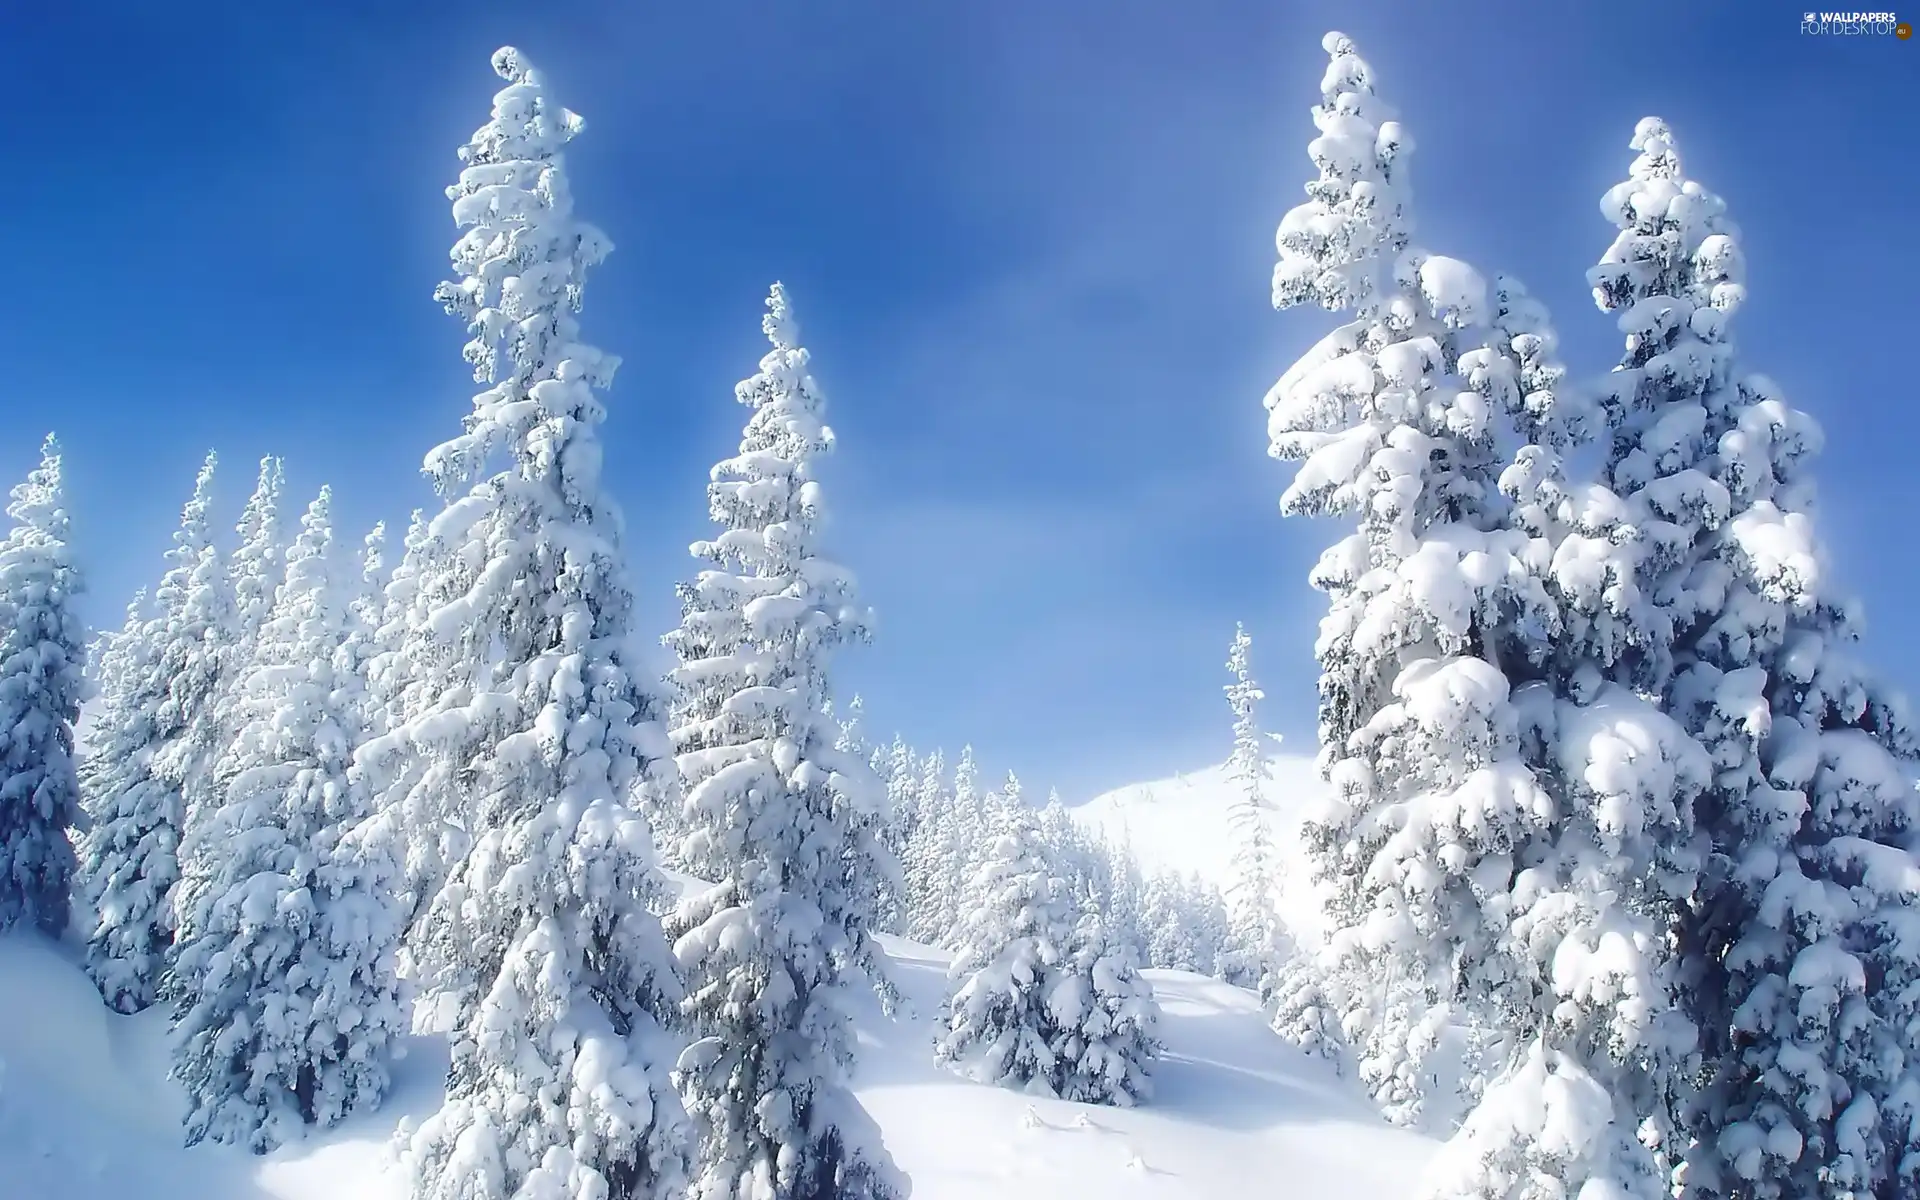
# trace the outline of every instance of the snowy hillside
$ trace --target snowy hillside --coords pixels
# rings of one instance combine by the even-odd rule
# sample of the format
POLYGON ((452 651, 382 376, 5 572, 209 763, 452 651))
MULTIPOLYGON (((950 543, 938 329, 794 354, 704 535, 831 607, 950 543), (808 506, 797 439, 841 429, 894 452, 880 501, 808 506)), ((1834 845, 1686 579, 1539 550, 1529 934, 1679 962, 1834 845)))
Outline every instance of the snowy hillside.
MULTIPOLYGON (((896 1160, 913 1177, 915 1200, 1046 1200, 1068 1196, 1207 1198, 1270 1194, 1278 1177, 1300 1199, 1385 1200, 1407 1194, 1433 1143, 1381 1123, 1350 1087, 1271 1037, 1250 995, 1215 981, 1172 972, 1149 972, 1163 1005, 1167 1053, 1157 1074, 1158 1097, 1148 1108, 1116 1110, 1034 1098, 961 1080, 932 1065, 929 1026, 944 987, 944 955, 889 939, 897 974, 914 1011, 891 1022, 871 1008, 862 1014, 859 1095, 879 1121, 896 1160)), ((402 1118, 425 1116, 437 1102, 445 1058, 436 1044, 418 1039, 400 1070, 400 1089, 378 1115, 259 1159, 216 1145, 180 1148, 177 1093, 165 1078, 164 1016, 156 1010, 131 1018, 110 1014, 63 949, 34 938, 0 939, 0 1197, 76 1200, 403 1200, 405 1188, 388 1166, 390 1132, 402 1118)))
MULTIPOLYGON (((1108 840, 1125 840, 1144 869, 1197 875, 1218 887, 1228 884, 1234 840, 1230 813, 1240 794, 1225 764, 1179 774, 1167 779, 1131 784, 1102 794, 1070 810, 1084 828, 1108 840)), ((1324 788, 1310 755, 1272 755, 1268 761, 1268 773, 1263 794, 1269 806, 1269 827, 1283 870, 1283 915, 1292 929, 1315 929, 1314 903, 1303 887, 1305 869, 1293 869, 1298 842, 1292 835, 1308 804, 1324 788)))

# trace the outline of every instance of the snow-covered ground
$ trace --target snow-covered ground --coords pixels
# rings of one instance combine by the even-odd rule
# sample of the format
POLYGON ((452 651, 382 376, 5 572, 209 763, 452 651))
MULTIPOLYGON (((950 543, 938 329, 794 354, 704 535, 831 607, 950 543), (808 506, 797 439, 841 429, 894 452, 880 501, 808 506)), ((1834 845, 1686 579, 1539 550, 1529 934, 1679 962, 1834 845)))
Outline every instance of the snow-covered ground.
MULTIPOLYGON (((932 1064, 930 1025, 944 989, 945 957, 938 950, 887 940, 910 1010, 891 1021, 872 1008, 862 1015, 859 1094, 882 1128, 898 1163, 913 1177, 916 1200, 1053 1200, 1078 1197, 1155 1197, 1215 1200, 1283 1193, 1299 1200, 1392 1200, 1408 1194, 1434 1143, 1381 1123, 1354 1088, 1270 1035, 1251 995, 1215 981, 1175 972, 1149 972, 1163 1006, 1165 1051, 1151 1106, 1119 1111, 1037 1098, 961 1080, 932 1064)), ((180 1147, 179 1102, 166 1076, 163 1014, 120 1017, 106 1010, 65 949, 31 936, 0 937, 0 1199, 18 1200, 405 1200, 388 1148, 399 1120, 424 1116, 438 1101, 444 1055, 435 1042, 415 1041, 390 1102, 377 1114, 261 1159, 219 1146, 180 1147)))

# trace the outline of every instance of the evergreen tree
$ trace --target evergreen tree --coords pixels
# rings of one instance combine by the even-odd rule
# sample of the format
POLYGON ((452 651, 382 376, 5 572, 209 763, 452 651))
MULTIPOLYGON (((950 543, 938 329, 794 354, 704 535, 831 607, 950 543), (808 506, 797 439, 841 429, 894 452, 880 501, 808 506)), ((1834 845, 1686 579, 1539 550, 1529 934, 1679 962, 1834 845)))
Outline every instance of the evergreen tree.
POLYGON ((229 563, 236 618, 234 668, 235 678, 245 675, 255 644, 275 602, 276 591, 283 572, 283 553, 280 507, 284 490, 284 475, 280 458, 269 456, 261 460, 255 489, 244 508, 237 529, 237 547, 229 563))
POLYGON ((469 326, 466 356, 482 383, 463 433, 429 453, 425 466, 447 507, 431 524, 417 559, 419 637, 410 654, 415 693, 399 738, 426 761, 408 801, 428 820, 462 820, 472 843, 425 902, 410 948, 434 1025, 452 1028, 446 1104, 414 1132, 405 1156, 419 1200, 502 1200, 514 1196, 673 1196, 687 1168, 683 1120, 668 1077, 674 1047, 661 1025, 681 993, 669 950, 647 902, 659 888, 646 821, 625 802, 639 775, 667 789, 676 783, 656 698, 629 668, 632 598, 624 577, 621 516, 601 489, 600 390, 609 385, 619 360, 583 343, 575 316, 586 274, 610 249, 599 229, 575 219, 561 153, 583 122, 548 98, 543 77, 507 47, 492 58, 506 85, 495 95, 492 116, 460 151, 464 167, 449 193, 462 235, 451 252, 460 280, 441 285, 437 297, 469 326))
POLYGON ((239 731, 210 774, 218 800, 196 825, 183 848, 177 950, 180 997, 173 1047, 174 1073, 188 1092, 187 1139, 238 1142, 260 1153, 297 1137, 306 1124, 326 1126, 383 1098, 394 1041, 404 1029, 394 959, 400 925, 388 890, 399 872, 397 861, 364 853, 346 837, 371 811, 363 786, 348 770, 365 707, 348 642, 352 619, 328 565, 331 537, 330 492, 324 489, 306 512, 246 673, 229 697, 239 731))
POLYGON ((381 648, 378 638, 384 607, 386 529, 384 523, 377 523, 363 538, 359 577, 356 585, 343 588, 346 606, 346 627, 341 650, 356 682, 356 699, 360 712, 356 725, 362 739, 353 749, 377 732, 384 732, 385 709, 372 700, 370 682, 381 648))
POLYGON ((828 665, 836 648, 867 637, 869 614, 857 601, 853 576, 821 554, 822 500, 816 462, 835 445, 783 287, 774 284, 762 326, 773 347, 735 394, 751 410, 737 455, 714 467, 709 510, 724 532, 693 546, 694 556, 713 564, 682 590, 684 620, 667 639, 682 661, 674 676, 682 698, 672 739, 686 786, 684 854, 689 871, 713 886, 688 898, 675 917, 677 957, 689 989, 681 1011, 699 1039, 681 1057, 678 1076, 686 1106, 701 1128, 702 1152, 692 1194, 704 1200, 903 1197, 908 1189, 848 1085, 855 1053, 849 1004, 860 985, 885 981, 875 933, 877 885, 892 875, 880 836, 885 794, 856 740, 830 718, 828 665))
POLYGON ((1916 823, 1916 797, 1903 769, 1920 750, 1903 703, 1872 677, 1859 652, 1859 616, 1833 584, 1814 522, 1812 462, 1822 432, 1765 377, 1739 373, 1730 328, 1745 295, 1742 251, 1722 200, 1686 175, 1670 129, 1655 117, 1637 126, 1630 178, 1608 192, 1603 205, 1620 234, 1591 277, 1600 307, 1617 315, 1629 349, 1608 390, 1614 438, 1606 469, 1652 543, 1639 580, 1667 620, 1672 652, 1648 657, 1644 673, 1663 688, 1671 709, 1713 755, 1716 772, 1698 810, 1711 857, 1683 927, 1685 1001, 1701 1032, 1701 1089, 1681 1097, 1688 1150, 1681 1194, 1699 1200, 1920 1196, 1920 1157, 1911 1134, 1920 1115, 1920 968, 1920 913, 1908 858, 1916 823))
POLYGON ((954 796, 947 777, 944 752, 936 750, 922 761, 915 797, 916 821, 905 838, 900 853, 903 874, 902 935, 930 945, 940 932, 934 923, 943 906, 945 871, 948 865, 942 854, 954 796))
MULTIPOLYGON (((354 766, 374 800, 378 829, 402 864, 398 903, 411 932, 424 908, 469 845, 468 832, 458 811, 444 811, 441 805, 455 784, 449 775, 456 765, 436 755, 417 753, 408 732, 413 722, 425 716, 434 697, 459 686, 463 660, 427 625, 435 599, 423 589, 421 572, 430 566, 430 553, 442 553, 445 547, 434 547, 425 514, 415 509, 403 545, 403 556, 383 585, 378 602, 378 623, 364 652, 368 713, 364 741, 356 748, 354 766)), ((411 956, 404 942, 401 954, 412 974, 411 956)))
POLYGON ((202 751, 211 742, 207 725, 232 627, 225 573, 211 538, 209 514, 215 457, 207 455, 168 556, 169 567, 154 596, 154 615, 135 633, 125 630, 114 646, 115 664, 103 677, 102 714, 82 771, 83 799, 92 820, 79 849, 79 874, 95 921, 87 940, 87 967, 107 1003, 118 1012, 136 1012, 152 1003, 165 983, 174 925, 170 894, 179 877, 178 847, 186 815, 184 798, 189 780, 198 780, 202 751))
MULTIPOLYGON (((1083 914, 1102 912, 1102 897, 1109 885, 1104 878, 1106 860, 1100 849, 1073 819, 1056 792, 1049 793, 1048 804, 1039 811, 1039 833, 1048 855, 1057 866, 1068 887, 1069 896, 1077 911, 1083 914)), ((1106 937, 1104 923, 1101 932, 1106 937)))
POLYGON ((997 835, 992 822, 991 794, 980 786, 978 768, 971 745, 965 746, 957 763, 950 795, 940 814, 929 847, 932 863, 932 886, 915 939, 948 950, 958 950, 967 907, 975 900, 971 887, 997 835))
POLYGON ((0 546, 0 930, 29 925, 57 937, 68 926, 74 855, 67 836, 80 814, 73 731, 85 690, 85 634, 74 606, 85 585, 73 559, 58 443, 50 434, 42 445, 39 466, 11 491, 7 513, 13 527, 0 546))
POLYGON ((946 1005, 936 1048, 937 1060, 978 1081, 1022 1088, 1050 1088, 1059 1071, 1052 1046, 1058 1030, 1048 1010, 1049 982, 1072 948, 1075 915, 1065 886, 1046 861, 1036 822, 1030 814, 1018 814, 989 847, 986 861, 974 883, 975 904, 964 921, 949 975, 954 984, 946 1005))
POLYGON ((116 701, 126 693, 128 681, 145 645, 142 634, 152 614, 149 590, 140 586, 125 608, 121 627, 98 632, 87 649, 85 692, 94 703, 83 706, 83 716, 75 726, 78 779, 83 811, 86 797, 96 794, 89 779, 105 765, 89 748, 98 731, 111 725, 110 717, 116 701))
POLYGON ((1275 455, 1302 462, 1283 504, 1290 514, 1358 516, 1358 530, 1323 555, 1313 579, 1331 598, 1320 636, 1322 765, 1333 793, 1303 831, 1320 879, 1330 886, 1335 964, 1329 990, 1365 1082, 1396 1120, 1445 1120, 1426 1061, 1444 1020, 1505 1027, 1525 1046, 1433 1169, 1429 1194, 1451 1198, 1524 1196, 1521 1180, 1551 1178, 1559 1189, 1648 1198, 1659 1191, 1658 1165, 1636 1136, 1643 1119, 1657 1117, 1684 1026, 1673 1009, 1670 928, 1694 874, 1691 802, 1708 775, 1705 756, 1673 721, 1609 677, 1612 659, 1583 660, 1559 643, 1564 599, 1552 586, 1559 546, 1521 521, 1498 485, 1503 473, 1539 461, 1582 426, 1579 397, 1542 385, 1556 376, 1543 313, 1509 280, 1490 288, 1467 264, 1408 248, 1407 140, 1374 97, 1368 69, 1341 35, 1330 35, 1310 200, 1282 221, 1275 301, 1283 307, 1311 298, 1355 315, 1289 371, 1269 396, 1275 455), (1528 1090, 1530 1064, 1545 1064, 1554 1086, 1528 1090))
POLYGON ((423 644, 419 623, 414 620, 419 592, 419 571, 425 559, 428 534, 425 514, 416 508, 411 515, 400 558, 386 578, 376 598, 369 601, 367 611, 372 632, 365 669, 368 698, 373 714, 368 726, 375 740, 404 725, 416 713, 408 706, 409 686, 417 681, 409 667, 409 651, 423 644))
POLYGON ((1155 1034, 1159 1009, 1129 947, 1111 942, 1098 915, 1082 911, 1049 856, 1035 814, 1022 804, 1002 809, 1000 829, 971 890, 977 901, 965 919, 951 973, 955 985, 945 1006, 936 1059, 977 1081, 1022 1088, 1089 1103, 1132 1105, 1150 1094, 1149 1074, 1160 1049, 1155 1034))
POLYGON ((881 775, 888 797, 887 818, 881 830, 882 843, 888 855, 899 867, 899 872, 883 889, 879 907, 879 930, 903 936, 907 933, 910 888, 907 861, 923 819, 920 797, 922 762, 900 736, 896 735, 891 745, 875 755, 876 768, 881 775))
POLYGON ((1156 1033, 1160 1010, 1131 945, 1109 937, 1105 923, 1098 913, 1082 911, 1075 926, 1071 946, 1047 996, 1047 1012, 1057 1029, 1050 1046, 1055 1073, 1052 1086, 1059 1098, 1087 1103, 1132 1106, 1152 1096, 1151 1070, 1162 1049, 1156 1033))
POLYGON ((1231 814, 1234 839, 1233 877, 1228 897, 1231 907, 1232 947, 1226 972, 1228 981, 1257 990, 1264 999, 1273 995, 1279 924, 1274 902, 1278 884, 1266 814, 1267 805, 1262 791, 1268 774, 1255 708, 1264 695, 1252 678, 1249 660, 1250 640, 1243 627, 1237 627, 1226 667, 1234 679, 1224 690, 1235 717, 1233 753, 1228 764, 1229 774, 1241 790, 1231 814))
MULTIPOLYGON (((857 877, 854 906, 861 915, 860 919, 869 936, 885 931, 887 906, 903 885, 903 873, 900 860, 889 844, 887 834, 893 819, 894 792, 878 764, 884 764, 884 751, 868 744, 863 731, 864 703, 857 693, 848 704, 846 719, 835 718, 830 697, 821 706, 839 732, 833 743, 836 752, 859 762, 871 776, 876 787, 877 811, 860 818, 864 829, 855 840, 852 868, 857 877)), ((890 1014, 898 1000, 898 993, 885 969, 874 974, 875 987, 890 1014)))
POLYGON ((1143 911, 1146 882, 1128 837, 1123 830, 1121 836, 1101 846, 1102 867, 1096 877, 1103 885, 1098 897, 1097 908, 1104 915, 1109 936, 1125 943, 1142 962, 1148 961, 1146 927, 1143 911))

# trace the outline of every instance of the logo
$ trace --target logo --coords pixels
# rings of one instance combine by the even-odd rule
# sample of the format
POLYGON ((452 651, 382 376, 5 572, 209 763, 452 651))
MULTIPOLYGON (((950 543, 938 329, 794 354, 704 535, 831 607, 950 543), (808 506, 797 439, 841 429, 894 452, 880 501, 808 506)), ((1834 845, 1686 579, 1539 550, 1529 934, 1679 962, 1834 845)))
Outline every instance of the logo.
POLYGON ((1902 40, 1910 39, 1912 31, 1911 24, 1899 21, 1893 12, 1803 12, 1801 28, 1802 34, 1834 36, 1893 36, 1902 40))

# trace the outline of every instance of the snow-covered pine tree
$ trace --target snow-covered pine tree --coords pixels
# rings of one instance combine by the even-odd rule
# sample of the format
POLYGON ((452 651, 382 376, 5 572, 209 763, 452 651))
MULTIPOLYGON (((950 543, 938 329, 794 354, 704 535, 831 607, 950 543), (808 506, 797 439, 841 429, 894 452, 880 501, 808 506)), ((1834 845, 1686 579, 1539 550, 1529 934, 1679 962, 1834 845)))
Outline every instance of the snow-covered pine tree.
POLYGON ((197 779, 203 750, 212 744, 207 727, 233 625, 225 571, 212 540, 209 513, 216 458, 209 454, 199 473, 153 602, 154 613, 136 634, 117 639, 118 666, 108 676, 114 691, 101 695, 101 714, 82 769, 83 801, 91 821, 79 849, 79 876, 95 924, 88 934, 87 967, 108 1005, 125 1014, 146 1008, 164 988, 174 925, 170 894, 179 877, 178 846, 186 819, 184 795, 188 779, 197 779))
POLYGON ((895 878, 882 892, 879 915, 879 930, 902 936, 907 932, 909 888, 907 859, 923 817, 920 801, 921 761, 901 736, 896 735, 889 747, 876 751, 875 762, 888 796, 887 817, 881 832, 883 846, 899 868, 895 878))
POLYGON ((152 614, 149 589, 142 585, 125 606, 121 627, 98 632, 87 649, 85 692, 92 704, 83 705, 83 716, 75 726, 78 780, 83 814, 86 808, 86 797, 97 794, 88 779, 104 765, 87 748, 96 731, 111 724, 106 717, 127 690, 126 683, 145 643, 142 634, 152 614))
POLYGON ((936 1060, 979 1082, 1051 1091, 1061 1074, 1053 1047, 1060 1029, 1048 1007, 1050 984, 1074 947, 1075 911, 1065 885, 1048 862, 1033 813, 1019 811, 992 843, 970 891, 974 902, 964 918, 950 970, 951 988, 936 1045, 936 1060))
POLYGON ((931 861, 931 888, 914 935, 916 940, 951 950, 957 950, 967 907, 975 900, 971 887, 998 835, 992 820, 992 794, 981 786, 978 767, 971 744, 964 747, 928 844, 931 861))
POLYGON ((1434 1168, 1432 1196, 1506 1198, 1525 1178, 1552 1178, 1571 1195, 1587 1184, 1629 1197, 1656 1194, 1657 1165, 1635 1136, 1642 1119, 1659 1117, 1667 1053, 1685 1039, 1672 1006, 1670 933, 1677 899, 1690 888, 1690 803, 1707 775, 1700 748, 1655 707, 1605 678, 1609 664, 1560 657, 1561 597, 1549 586, 1558 547, 1517 521, 1497 485, 1502 471, 1579 426, 1578 399, 1536 384, 1554 376, 1543 316, 1510 281, 1491 288, 1467 264, 1404 248, 1411 225, 1405 182, 1406 137, 1378 105, 1366 66, 1335 33, 1311 153, 1322 176, 1281 226, 1274 301, 1282 308, 1310 299, 1355 314, 1290 370, 1268 397, 1275 456, 1303 462, 1282 505, 1295 515, 1358 515, 1359 530, 1323 554, 1313 580, 1331 599, 1321 632, 1321 763, 1333 793, 1303 829, 1318 877, 1330 886, 1333 935, 1327 993, 1356 1049, 1361 1077, 1397 1120, 1449 1118, 1424 1061, 1449 1018, 1516 1031, 1515 1063, 1434 1168), (1554 1086, 1529 1088, 1528 1063, 1545 1063, 1554 1086))
POLYGON ((25 925, 58 937, 68 926, 74 855, 67 836, 80 815, 73 732, 85 690, 86 637, 75 606, 85 586, 70 547, 70 529, 58 442, 50 434, 42 444, 39 464, 10 494, 11 531, 0 543, 0 931, 25 925))
POLYGON ((1159 889, 1149 889, 1154 898, 1149 907, 1159 916, 1158 944, 1167 961, 1159 965, 1209 976, 1221 976, 1230 940, 1230 921, 1224 897, 1218 888, 1193 874, 1163 873, 1159 889))
POLYGON ((1275 905, 1278 877, 1266 814, 1266 757, 1256 709, 1264 695, 1252 676, 1249 656, 1251 641, 1243 626, 1237 626, 1226 665, 1233 681, 1223 688, 1234 717, 1234 744, 1227 771, 1239 790, 1231 814, 1234 841, 1233 874, 1227 894, 1231 921, 1230 948, 1224 974, 1227 981, 1256 990, 1264 999, 1273 996, 1280 927, 1275 905))
POLYGON ((543 77, 513 48, 500 49, 492 65, 508 83, 495 95, 492 116, 459 152, 465 167, 448 193, 462 234, 451 253, 459 281, 441 285, 436 296, 469 326, 466 357, 483 383, 461 435, 432 450, 425 465, 447 508, 432 522, 419 555, 417 608, 425 614, 409 666, 417 691, 398 736, 428 762, 407 801, 435 821, 460 817, 473 841, 417 918, 411 951, 434 1023, 452 1030, 446 1104, 415 1131, 404 1155, 419 1200, 504 1200, 508 1197, 674 1196, 688 1169, 683 1117, 668 1075, 676 1048, 662 1026, 681 994, 670 952, 647 902, 660 887, 645 819, 625 802, 637 776, 677 786, 658 712, 663 703, 629 669, 632 597, 624 576, 621 516, 601 489, 600 398, 619 360, 581 342, 576 312, 587 271, 609 252, 606 236, 574 216, 561 152, 584 123, 548 97, 543 77))
POLYGON ((375 703, 370 696, 370 681, 374 663, 380 652, 378 636, 384 609, 386 527, 383 521, 376 524, 363 538, 359 580, 349 588, 344 587, 347 625, 341 650, 356 682, 356 699, 361 711, 356 726, 362 740, 384 731, 385 708, 375 703))
POLYGON ((1288 515, 1360 515, 1360 528, 1324 553, 1311 580, 1330 597, 1320 636, 1320 766, 1334 793, 1301 830, 1315 875, 1330 888, 1330 925, 1337 933, 1322 973, 1344 1031, 1364 1048, 1362 1078, 1396 1120, 1418 1119, 1423 1071, 1405 1031, 1433 1005, 1435 984, 1407 933, 1355 943, 1388 891, 1369 866, 1387 835, 1372 798, 1400 781, 1383 780, 1349 740, 1395 700, 1396 675, 1421 654, 1458 654, 1476 642, 1475 616, 1504 607, 1475 593, 1496 590, 1513 571, 1506 558, 1478 554, 1472 578, 1460 569, 1497 525, 1492 422, 1498 414, 1454 374, 1485 308, 1485 284, 1466 264, 1404 251, 1410 234, 1409 138, 1373 91, 1370 69, 1341 34, 1323 40, 1330 57, 1309 152, 1321 175, 1280 225, 1273 300, 1278 309, 1309 302, 1354 314, 1289 370, 1267 397, 1274 456, 1302 463, 1281 504, 1288 515))
POLYGON ((1103 862, 1096 877, 1103 885, 1097 898, 1097 908, 1104 916, 1109 936, 1128 945, 1141 962, 1148 961, 1143 911, 1145 879, 1128 835, 1123 830, 1119 836, 1104 842, 1099 848, 1103 862))
POLYGON ((389 893, 399 869, 392 857, 361 855, 345 838, 371 811, 363 785, 348 770, 365 709, 348 642, 352 618, 328 562, 332 536, 329 491, 324 488, 305 513, 266 620, 256 632, 250 666, 228 696, 238 731, 209 774, 215 796, 183 845, 176 960, 179 994, 172 1071, 188 1092, 188 1143, 210 1138, 263 1152, 298 1137, 306 1125, 327 1126, 382 1099, 395 1040, 404 1030, 395 961, 401 918, 389 893))
MULTIPOLYGON (((410 933, 422 910, 470 844, 462 814, 440 808, 453 785, 448 776, 455 765, 436 756, 417 752, 408 734, 411 722, 425 715, 434 698, 457 686, 461 670, 469 669, 457 653, 435 638, 427 623, 435 601, 423 588, 421 572, 429 567, 429 551, 436 551, 424 512, 414 510, 403 545, 403 556, 384 583, 378 602, 378 622, 365 653, 366 702, 369 708, 364 741, 356 748, 354 769, 374 799, 379 834, 403 863, 398 900, 410 933)), ((411 959, 403 942, 403 959, 411 959)))
POLYGON ((1096 912, 1081 911, 1073 931, 1071 948, 1057 970, 1047 996, 1047 1012, 1057 1028, 1050 1045, 1054 1067, 1052 1086, 1059 1098, 1086 1103, 1132 1106, 1151 1097, 1151 1070, 1162 1049, 1156 1035, 1160 1009, 1130 943, 1110 937, 1104 919, 1096 912))
POLYGON ((1101 911, 1101 898, 1108 885, 1103 876, 1107 861, 1098 846, 1075 822, 1056 791, 1050 791, 1048 802, 1038 813, 1039 833, 1050 857, 1054 861, 1067 885, 1073 904, 1081 913, 1097 913, 1101 911))
POLYGON ((972 900, 963 922, 951 975, 955 985, 945 1006, 935 1055, 939 1061, 978 1081, 1032 1090, 1086 1103, 1132 1105, 1150 1095, 1150 1071, 1160 1049, 1155 1033, 1159 1011, 1130 944, 1110 937, 1100 914, 1084 910, 1052 854, 1036 813, 1017 802, 996 807, 997 834, 968 893, 972 900))
MULTIPOLYGON (((876 786, 877 811, 861 819, 866 828, 854 840, 853 870, 858 874, 855 907, 860 913, 859 921, 869 936, 886 930, 888 907, 903 888, 903 871, 899 857, 886 837, 893 820, 892 804, 896 793, 876 763, 883 763, 883 752, 866 741, 863 727, 864 701, 856 693, 848 704, 846 719, 832 718, 839 731, 832 745, 837 753, 858 761, 866 770, 876 786)), ((900 997, 891 978, 883 968, 874 975, 874 983, 889 1013, 900 997)), ((822 706, 831 715, 831 699, 822 706)))
POLYGON ((936 933, 934 914, 943 908, 943 885, 947 863, 940 855, 954 796, 946 771, 944 752, 937 749, 922 760, 915 794, 917 818, 900 851, 904 892, 901 917, 902 935, 923 942, 936 933))
POLYGON ((374 714, 368 725, 374 739, 403 726, 414 714, 407 705, 409 685, 415 681, 408 667, 409 651, 423 642, 414 619, 419 592, 419 574, 427 544, 427 525, 424 513, 416 508, 411 515, 400 558, 387 575, 376 600, 368 609, 372 634, 365 671, 368 699, 374 714))
POLYGON ((1859 614, 1834 585, 1814 520, 1812 462, 1822 433, 1768 378, 1738 372, 1730 326, 1745 296, 1743 256, 1722 200, 1687 176, 1669 127, 1650 117, 1636 127, 1630 176, 1602 201, 1620 234, 1591 277, 1600 307, 1617 315, 1629 349, 1609 391, 1614 440, 1607 468, 1638 524, 1656 533, 1641 585, 1671 621, 1672 656, 1652 660, 1672 710, 1714 755, 1715 776, 1698 809, 1712 857, 1682 931, 1686 1004, 1700 1029, 1704 1087, 1681 1099, 1689 1138, 1681 1195, 1697 1200, 1920 1196, 1920 1156, 1913 1133, 1920 1118, 1920 900, 1908 854, 1920 815, 1906 771, 1919 750, 1904 703, 1875 680, 1858 653, 1859 614))
POLYGON ((905 856, 903 871, 908 881, 909 938, 926 944, 952 949, 966 902, 966 890, 993 838, 987 830, 986 798, 979 785, 978 769, 971 746, 965 746, 950 781, 946 774, 944 755, 937 751, 927 762, 920 789, 921 823, 905 856))
POLYGON ((261 460, 255 489, 244 508, 236 530, 237 544, 229 564, 236 623, 235 644, 232 657, 234 678, 244 676, 256 642, 275 602, 275 594, 282 576, 283 543, 280 510, 285 483, 281 459, 269 455, 261 460))
MULTIPOLYGON (((218 678, 199 727, 190 740, 191 754, 197 766, 184 776, 184 813, 188 816, 223 804, 220 784, 211 777, 211 767, 237 735, 243 718, 234 710, 234 693, 249 671, 259 634, 270 613, 282 575, 283 543, 280 509, 285 486, 281 460, 269 455, 261 459, 254 489, 237 524, 235 550, 226 558, 223 588, 229 609, 223 647, 217 658, 218 678)), ((183 829, 182 838, 192 837, 191 819, 183 829)))
POLYGON ((1038 814, 1026 803, 1024 786, 1015 772, 1009 771, 1006 780, 1000 788, 988 793, 984 798, 984 823, 989 841, 1003 830, 1012 814, 1021 813, 1038 814))
POLYGON ((686 785, 686 866, 712 886, 686 899, 674 917, 676 955, 688 985, 682 1012, 698 1039, 681 1057, 677 1074, 686 1106, 701 1131, 700 1163, 691 1194, 700 1200, 902 1197, 909 1190, 848 1084, 855 1054, 849 1005, 859 988, 886 982, 875 934, 876 883, 893 875, 880 835, 885 793, 865 757, 827 714, 833 651, 867 635, 870 616, 857 601, 853 576, 821 553, 824 508, 816 464, 835 445, 783 287, 774 284, 762 325, 773 347, 735 394, 751 410, 737 455, 714 466, 708 496, 719 536, 692 546, 695 557, 712 564, 682 590, 684 620, 666 640, 682 660, 674 675, 682 697, 672 738, 686 785))

